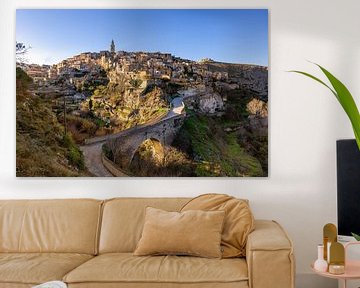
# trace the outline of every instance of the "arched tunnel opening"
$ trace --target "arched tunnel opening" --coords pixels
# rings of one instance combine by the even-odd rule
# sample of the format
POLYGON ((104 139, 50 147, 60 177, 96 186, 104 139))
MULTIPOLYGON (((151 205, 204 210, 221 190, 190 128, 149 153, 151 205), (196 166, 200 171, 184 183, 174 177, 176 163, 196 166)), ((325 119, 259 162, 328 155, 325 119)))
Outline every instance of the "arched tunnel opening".
POLYGON ((170 145, 164 145, 157 139, 150 138, 144 141, 139 145, 130 162, 128 170, 132 175, 147 177, 157 176, 161 177, 168 176, 192 176, 194 172, 194 167, 191 161, 187 158, 185 154, 174 147, 170 145))
POLYGON ((129 170, 138 176, 152 176, 157 173, 164 164, 165 154, 165 148, 159 140, 151 138, 144 141, 139 145, 132 158, 129 165, 129 170))

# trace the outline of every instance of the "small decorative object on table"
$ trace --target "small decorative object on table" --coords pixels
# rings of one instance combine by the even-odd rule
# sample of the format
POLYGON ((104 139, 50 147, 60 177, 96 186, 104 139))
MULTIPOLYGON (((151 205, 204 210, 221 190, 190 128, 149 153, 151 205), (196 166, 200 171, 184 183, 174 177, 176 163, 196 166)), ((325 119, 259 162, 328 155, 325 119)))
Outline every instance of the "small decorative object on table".
POLYGON ((345 251, 344 247, 341 243, 335 242, 331 244, 330 249, 329 273, 334 274, 344 274, 345 272, 345 251))
POLYGON ((320 244, 318 246, 318 258, 315 262, 314 265, 314 269, 321 272, 326 272, 328 268, 328 264, 327 261, 324 260, 324 245, 320 244))
POLYGON ((330 263, 330 248, 332 243, 337 242, 337 228, 334 224, 330 223, 327 223, 323 228, 323 237, 324 255, 324 259, 327 260, 328 263, 330 263))
POLYGON ((59 281, 52 281, 48 282, 32 287, 33 288, 67 288, 67 287, 66 283, 59 281))
MULTIPOLYGON (((319 259, 321 260, 322 253, 328 249, 323 249, 321 254, 321 249, 323 245, 318 245, 318 260, 316 260, 312 266, 313 271, 317 274, 321 276, 329 278, 338 279, 339 281, 343 280, 343 284, 342 287, 347 288, 347 281, 350 280, 360 279, 360 260, 349 260, 347 254, 348 247, 355 245, 360 245, 360 241, 358 242, 350 242, 345 244, 345 246, 335 241, 330 245, 330 249, 328 255, 328 261, 329 263, 328 270, 326 270, 321 266, 317 263, 319 259)), ((333 227, 328 224, 324 226, 324 231, 325 233, 325 227, 333 227)), ((326 235, 324 234, 324 241, 326 235)), ((330 229, 333 230, 333 228, 330 229)))
POLYGON ((326 270, 317 269, 317 267, 315 264, 318 260, 314 264, 314 269, 321 272, 328 272, 332 274, 343 274, 345 271, 345 257, 344 246, 340 243, 337 242, 337 226, 331 223, 327 223, 323 228, 323 240, 324 258, 327 260, 328 266, 326 270))

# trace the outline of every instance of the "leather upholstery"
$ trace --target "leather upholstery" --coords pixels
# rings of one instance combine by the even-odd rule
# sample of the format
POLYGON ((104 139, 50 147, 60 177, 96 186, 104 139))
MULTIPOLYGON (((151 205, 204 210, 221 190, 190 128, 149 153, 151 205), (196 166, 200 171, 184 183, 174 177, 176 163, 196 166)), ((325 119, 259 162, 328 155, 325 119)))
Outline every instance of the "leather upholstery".
POLYGON ((112 253, 100 255, 94 258, 74 270, 64 277, 65 282, 70 283, 118 282, 125 283, 189 283, 222 283, 247 281, 248 277, 246 261, 240 258, 228 259, 209 259, 197 257, 181 256, 135 256, 131 253, 112 253))
POLYGON ((280 225, 274 221, 264 220, 255 220, 255 230, 248 236, 246 257, 249 273, 249 284, 250 288, 268 288, 273 286, 277 288, 295 288, 294 277, 295 264, 292 245, 291 241, 280 225))
POLYGON ((12 284, 33 284, 31 285, 40 284, 48 281, 57 280, 61 280, 65 274, 66 274, 86 261, 92 258, 94 256, 83 254, 61 253, 0 253, 0 288, 3 283, 12 284))
POLYGON ((221 238, 222 258, 243 257, 246 255, 246 241, 249 233, 253 232, 254 226, 254 218, 249 206, 248 200, 241 200, 225 194, 203 194, 189 201, 181 210, 182 211, 194 210, 217 211, 222 210, 226 212, 225 220, 221 238))
POLYGON ((170 212, 150 207, 147 206, 144 226, 141 237, 134 252, 135 256, 162 255, 181 255, 196 256, 208 258, 221 258, 222 252, 220 246, 224 220, 225 215, 225 211, 208 211, 192 210, 181 212, 170 212))
POLYGON ((144 222, 145 210, 148 206, 169 211, 179 211, 184 204, 190 200, 189 198, 118 198, 105 201, 103 211, 99 249, 99 253, 130 252, 134 251, 141 236, 144 222))
POLYGON ((102 201, 86 199, 70 199, 66 200, 14 200, 10 201, 0 200, 0 252, 23 252, 34 253, 47 252, 74 253, 95 254, 97 245, 97 235, 102 201))
POLYGON ((33 284, 29 284, 13 283, 1 283, 0 281, 0 288, 30 288, 34 286, 33 284))
MULTIPOLYGON (((247 281, 243 281, 239 282, 233 282, 219 283, 212 282, 190 283, 149 283, 145 282, 133 283, 123 283, 119 284, 118 282, 114 283, 105 282, 91 283, 72 283, 68 285, 68 288, 128 288, 249 288, 247 281)), ((5 288, 22 288, 24 287, 3 287, 5 288)), ((0 283, 0 288, 3 288, 1 285, 0 283)))
POLYGON ((69 288, 143 288, 273 288, 294 288, 294 258, 292 244, 285 232, 277 222, 265 220, 255 220, 255 230, 249 235, 246 250, 246 258, 220 259, 211 259, 183 256, 152 256, 138 257, 132 255, 142 231, 145 207, 149 206, 170 211, 178 211, 190 199, 184 198, 120 198, 106 201, 102 207, 102 201, 82 199, 78 200, 44 200, 0 201, 0 288, 27 288, 39 283, 51 280, 69 280, 69 288), (99 241, 101 255, 93 258, 99 241), (100 228, 101 211, 104 207, 100 228))

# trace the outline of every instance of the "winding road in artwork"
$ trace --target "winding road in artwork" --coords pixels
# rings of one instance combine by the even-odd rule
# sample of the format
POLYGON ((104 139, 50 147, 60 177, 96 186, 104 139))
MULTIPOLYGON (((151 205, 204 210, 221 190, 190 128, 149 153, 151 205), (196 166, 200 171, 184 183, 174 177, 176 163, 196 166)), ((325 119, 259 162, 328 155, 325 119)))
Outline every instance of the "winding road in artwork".
POLYGON ((113 177, 113 176, 105 167, 102 162, 102 147, 103 143, 102 142, 98 142, 91 145, 85 145, 80 147, 80 148, 83 153, 85 161, 85 164, 90 173, 98 177, 113 177))

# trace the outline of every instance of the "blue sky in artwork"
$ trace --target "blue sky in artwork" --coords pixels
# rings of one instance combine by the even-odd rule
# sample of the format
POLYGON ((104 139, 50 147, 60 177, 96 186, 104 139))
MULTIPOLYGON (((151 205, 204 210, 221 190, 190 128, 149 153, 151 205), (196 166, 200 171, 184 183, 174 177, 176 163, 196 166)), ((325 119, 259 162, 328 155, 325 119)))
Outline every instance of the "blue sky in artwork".
POLYGON ((88 51, 95 52, 109 49, 111 40, 114 39, 117 50, 133 51, 166 52, 186 59, 199 60, 207 57, 221 62, 240 63, 248 63, 268 66, 268 11, 264 9, 212 10, 184 10, 148 9, 144 10, 132 9, 104 9, 99 10, 87 9, 18 9, 16 15, 16 40, 32 47, 27 56, 29 63, 48 64, 53 64, 79 53, 88 51))

